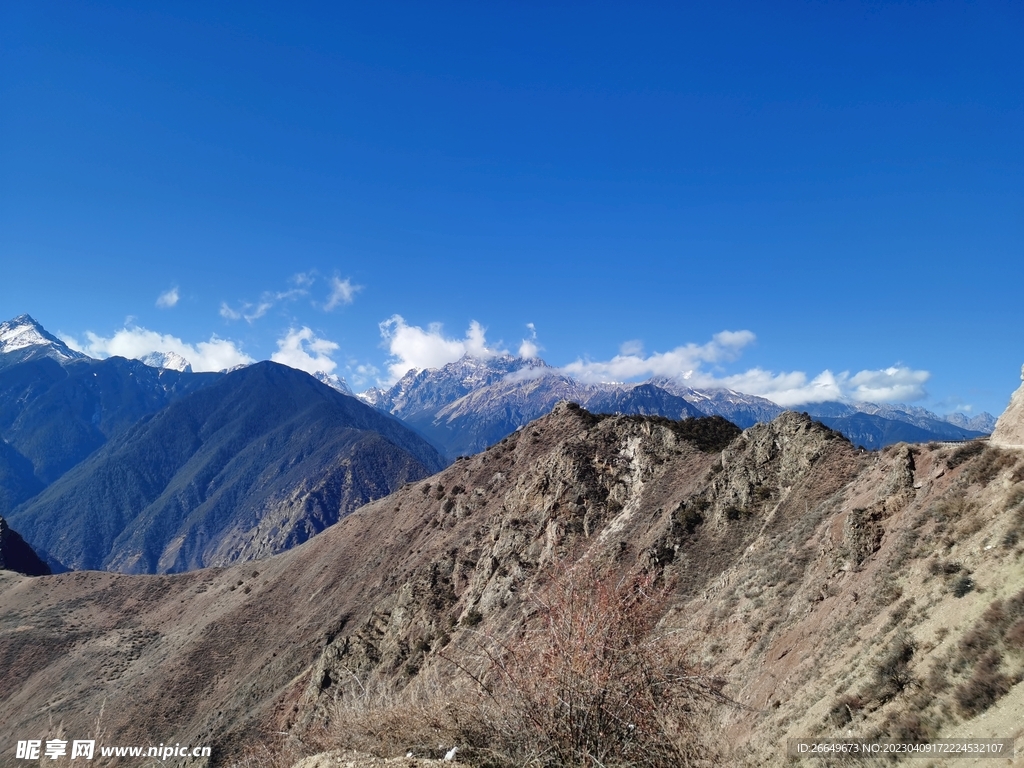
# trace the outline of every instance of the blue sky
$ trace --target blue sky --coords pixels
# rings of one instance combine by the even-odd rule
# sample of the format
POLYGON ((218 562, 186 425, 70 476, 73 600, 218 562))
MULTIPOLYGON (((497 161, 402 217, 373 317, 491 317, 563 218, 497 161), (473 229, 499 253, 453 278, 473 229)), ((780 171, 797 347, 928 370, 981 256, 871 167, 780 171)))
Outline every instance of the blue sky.
POLYGON ((724 383, 785 401, 828 395, 909 401, 938 410, 1002 411, 1024 364, 1024 302, 1020 301, 1024 236, 1024 68, 1019 53, 1024 7, 1013 3, 278 3, 57 3, 12 1, 0 10, 0 317, 26 313, 98 356, 155 346, 183 349, 197 366, 276 356, 297 365, 331 368, 359 388, 464 352, 531 351, 586 378, 622 378, 688 372, 696 384, 724 383))

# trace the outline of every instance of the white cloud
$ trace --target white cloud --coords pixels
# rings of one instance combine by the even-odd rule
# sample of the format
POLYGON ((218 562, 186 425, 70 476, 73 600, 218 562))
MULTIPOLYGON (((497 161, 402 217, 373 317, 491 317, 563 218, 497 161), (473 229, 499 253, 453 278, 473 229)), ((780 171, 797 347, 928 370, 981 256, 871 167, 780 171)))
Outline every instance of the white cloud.
POLYGON ((718 378, 699 372, 687 382, 690 386, 708 388, 721 387, 763 397, 785 407, 799 404, 848 399, 843 390, 842 379, 827 369, 810 380, 805 372, 798 371, 775 373, 756 368, 740 373, 718 378))
POLYGON ((446 364, 457 360, 467 354, 484 359, 507 353, 506 350, 487 347, 484 328, 476 320, 472 321, 463 339, 448 338, 444 334, 440 323, 430 324, 426 329, 408 325, 402 317, 396 314, 379 325, 381 334, 387 345, 392 358, 387 365, 391 382, 396 381, 408 371, 414 369, 418 370, 441 367, 446 364))
POLYGON ((852 393, 853 399, 871 402, 910 402, 927 397, 924 385, 930 377, 929 371, 917 371, 904 367, 891 367, 886 369, 873 371, 865 370, 854 374, 848 382, 854 387, 852 393))
POLYGON ((563 372, 585 382, 611 382, 663 376, 679 380, 694 388, 725 388, 763 397, 785 407, 807 403, 830 401, 911 402, 928 397, 924 385, 930 377, 930 372, 897 366, 881 370, 864 370, 856 373, 824 371, 812 377, 803 371, 774 372, 755 367, 740 373, 724 374, 720 365, 738 359, 743 349, 756 339, 752 331, 721 331, 704 345, 688 344, 663 353, 644 354, 640 341, 627 341, 620 348, 620 354, 607 361, 578 360, 562 368, 563 372))
POLYGON ((645 357, 635 342, 626 342, 621 353, 608 361, 588 361, 578 360, 564 367, 563 372, 589 383, 623 381, 644 377, 663 376, 674 378, 688 379, 698 371, 702 363, 718 363, 734 360, 743 348, 753 342, 756 337, 751 331, 724 331, 715 335, 711 341, 703 345, 688 344, 663 353, 654 353, 645 357))
POLYGON ((179 292, 177 287, 172 287, 170 290, 160 295, 156 301, 156 307, 161 308, 172 308, 179 302, 179 292))
POLYGON ((256 303, 243 302, 238 309, 234 309, 225 302, 222 302, 219 311, 220 316, 228 320, 236 320, 243 319, 251 324, 265 315, 281 297, 285 297, 285 294, 268 295, 256 303))
POLYGON ((696 387, 722 387, 763 397, 785 407, 808 403, 831 401, 859 401, 879 403, 892 402, 913 402, 928 397, 923 385, 930 377, 930 372, 902 367, 893 367, 883 370, 864 370, 852 375, 848 372, 834 373, 827 369, 813 378, 800 371, 775 373, 756 368, 740 373, 718 378, 699 372, 687 379, 687 384, 696 387))
POLYGON ((355 389, 361 389, 369 385, 378 380, 380 372, 377 367, 369 363, 359 363, 358 360, 353 359, 348 362, 346 369, 346 378, 355 389))
POLYGON ((189 344, 174 336, 160 333, 136 326, 126 326, 107 338, 91 332, 86 333, 87 340, 86 344, 76 344, 75 348, 92 357, 99 358, 118 356, 133 359, 138 359, 154 352, 173 352, 185 358, 192 366, 194 371, 218 371, 255 361, 239 349, 235 342, 212 335, 209 341, 189 344))
POLYGON ((272 355, 271 360, 311 374, 320 371, 331 374, 338 365, 329 355, 338 350, 339 345, 334 342, 316 337, 310 328, 303 326, 300 330, 292 329, 283 337, 277 341, 278 351, 272 355))
POLYGON ((331 292, 327 301, 324 307, 324 311, 330 311, 343 304, 347 305, 353 302, 355 294, 362 289, 363 286, 353 285, 349 278, 342 280, 337 276, 333 276, 330 281, 331 287, 331 292))
POLYGON ((219 313, 224 319, 233 321, 243 319, 250 324, 263 317, 271 309, 278 304, 290 302, 309 295, 309 288, 315 280, 315 276, 311 273, 298 273, 289 278, 289 282, 296 286, 284 291, 264 291, 257 302, 242 301, 236 308, 231 306, 226 302, 222 302, 219 313))
POLYGON ((641 340, 631 340, 620 344, 620 355, 633 356, 638 356, 643 354, 644 346, 641 340))
POLYGON ((527 323, 526 327, 530 330, 530 338, 522 339, 518 352, 519 357, 532 360, 537 357, 541 348, 537 343, 537 335, 534 323, 527 323))

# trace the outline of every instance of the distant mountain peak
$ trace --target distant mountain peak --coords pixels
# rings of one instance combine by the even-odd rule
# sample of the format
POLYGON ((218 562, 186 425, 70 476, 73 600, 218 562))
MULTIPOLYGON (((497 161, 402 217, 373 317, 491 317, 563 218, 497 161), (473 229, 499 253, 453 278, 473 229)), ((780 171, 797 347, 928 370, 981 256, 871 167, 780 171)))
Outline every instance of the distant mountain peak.
POLYGON ((70 348, 62 341, 48 332, 33 318, 26 313, 7 321, 0 323, 0 366, 46 357, 52 358, 62 363, 72 360, 85 358, 85 355, 70 348))
POLYGON ((372 388, 360 394, 360 399, 378 409, 402 418, 407 418, 423 412, 435 412, 465 395, 500 381, 512 375, 531 369, 550 369, 548 365, 540 358, 525 358, 507 354, 488 357, 477 357, 467 354, 461 358, 437 368, 421 369, 411 369, 387 390, 372 388))
POLYGON ((152 352, 138 359, 143 363, 148 366, 160 369, 191 373, 192 367, 188 360, 176 353, 172 352, 152 352))
POLYGON ((336 374, 330 374, 323 371, 317 371, 312 374, 314 378, 339 392, 343 394, 349 395, 353 394, 344 377, 341 377, 336 374))

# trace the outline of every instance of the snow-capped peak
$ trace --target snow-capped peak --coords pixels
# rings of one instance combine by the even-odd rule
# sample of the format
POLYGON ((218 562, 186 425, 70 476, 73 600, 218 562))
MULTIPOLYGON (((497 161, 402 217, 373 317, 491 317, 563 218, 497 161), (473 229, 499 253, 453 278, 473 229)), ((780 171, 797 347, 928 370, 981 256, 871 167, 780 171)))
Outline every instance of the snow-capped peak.
POLYGON ((192 369, 191 364, 182 356, 174 352, 153 352, 139 358, 142 363, 148 366, 156 368, 191 373, 192 369))
POLYGON ((23 314, 11 320, 0 323, 0 354, 13 356, 19 361, 45 357, 51 357, 61 362, 84 358, 82 353, 74 351, 61 341, 49 333, 29 315, 23 314))
POLYGON ((313 374, 314 378, 332 388, 344 394, 351 395, 353 394, 346 381, 343 377, 340 377, 336 374, 329 374, 323 371, 318 371, 313 374))

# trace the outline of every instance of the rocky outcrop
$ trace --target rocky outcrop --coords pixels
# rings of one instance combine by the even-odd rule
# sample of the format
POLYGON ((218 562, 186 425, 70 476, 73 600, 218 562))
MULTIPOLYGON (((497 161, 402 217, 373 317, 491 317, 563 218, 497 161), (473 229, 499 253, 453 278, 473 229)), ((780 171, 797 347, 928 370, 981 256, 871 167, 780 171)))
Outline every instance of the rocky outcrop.
MULTIPOLYGON (((991 444, 1002 447, 1024 448, 1024 384, 1014 392, 1007 408, 999 418, 990 439, 991 444)), ((1022 367, 1021 377, 1024 382, 1024 367, 1022 367)))
POLYGON ((10 529, 4 518, 0 517, 0 570, 10 570, 30 576, 50 575, 50 569, 46 564, 22 538, 18 533, 10 529))

